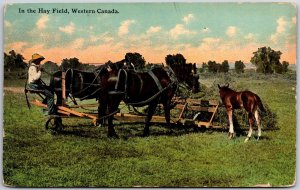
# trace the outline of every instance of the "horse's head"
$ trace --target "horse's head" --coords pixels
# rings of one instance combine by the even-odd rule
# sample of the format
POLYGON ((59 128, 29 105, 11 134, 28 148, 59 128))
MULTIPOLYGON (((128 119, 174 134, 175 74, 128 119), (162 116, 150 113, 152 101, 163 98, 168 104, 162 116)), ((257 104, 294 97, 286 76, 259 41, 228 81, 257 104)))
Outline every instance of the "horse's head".
POLYGON ((129 68, 127 67, 125 59, 122 60, 114 63, 110 62, 109 62, 105 64, 105 70, 107 73, 106 84, 105 86, 109 88, 113 88, 118 79, 118 74, 121 69, 125 69, 129 68))
POLYGON ((125 59, 122 60, 114 63, 113 62, 109 62, 105 64, 106 66, 109 71, 109 72, 113 72, 113 73, 117 72, 121 69, 134 69, 134 67, 132 63, 131 62, 127 62, 127 60, 125 59))
POLYGON ((218 83, 219 93, 222 100, 223 98, 224 97, 228 94, 234 92, 236 92, 230 88, 229 89, 229 84, 227 83, 226 85, 222 86, 221 87, 218 83))
POLYGON ((193 93, 195 93, 199 92, 199 75, 197 74, 196 67, 196 66, 197 65, 189 63, 191 64, 177 65, 173 64, 171 67, 175 74, 179 82, 184 82, 191 88, 193 93))

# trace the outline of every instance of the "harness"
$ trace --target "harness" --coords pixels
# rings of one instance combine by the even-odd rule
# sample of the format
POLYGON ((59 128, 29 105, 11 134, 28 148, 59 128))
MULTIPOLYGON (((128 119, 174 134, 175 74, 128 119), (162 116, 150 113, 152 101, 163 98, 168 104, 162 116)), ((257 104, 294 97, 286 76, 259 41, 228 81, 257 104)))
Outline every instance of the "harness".
POLYGON ((124 90, 124 92, 121 92, 127 94, 126 91, 127 93, 127 84, 128 74, 126 70, 124 69, 120 69, 118 73, 117 81, 115 85, 115 91, 118 91, 118 89, 120 82, 121 74, 124 73, 125 75, 124 90))
MULTIPOLYGON (((99 76, 103 68, 102 67, 99 71, 93 72, 94 76, 95 76, 92 82, 86 84, 90 84, 88 86, 84 88, 83 85, 85 84, 84 81, 82 74, 80 73, 79 77, 81 82, 81 90, 75 93, 73 93, 73 85, 74 73, 73 69, 68 69, 66 73, 69 72, 71 72, 71 76, 70 91, 70 95, 71 93, 73 97, 75 97, 81 93, 85 91, 89 88, 93 86, 99 86, 100 80, 99 76), (94 82, 98 81, 97 82, 97 83, 94 82)), ((94 95, 102 89, 100 88, 98 88, 90 94, 85 96, 79 99, 82 100, 87 99, 89 97, 94 95)))
POLYGON ((161 85, 161 84, 156 76, 152 71, 151 69, 148 73, 152 78, 155 82, 160 92, 162 89, 163 89, 161 85))
MULTIPOLYGON (((136 106, 144 105, 150 102, 156 98, 162 93, 170 88, 174 87, 176 85, 176 92, 178 88, 178 81, 173 70, 169 67, 168 66, 167 74, 169 77, 171 81, 167 86, 163 88, 159 80, 152 70, 151 70, 147 72, 151 78, 152 78, 156 85, 158 89, 158 92, 151 97, 146 100, 139 102, 128 102, 126 103, 127 105, 136 106)), ((125 75, 125 79, 124 92, 120 92, 125 94, 125 100, 128 100, 129 98, 127 92, 127 88, 128 74, 126 70, 124 69, 120 69, 118 73, 118 79, 115 85, 115 91, 117 91, 120 83, 121 78, 120 80, 121 73, 124 73, 125 75)), ((141 92, 143 87, 143 82, 142 78, 138 75, 139 78, 141 82, 140 88, 139 92, 141 92)), ((109 94, 114 94, 114 92, 109 92, 109 94)))

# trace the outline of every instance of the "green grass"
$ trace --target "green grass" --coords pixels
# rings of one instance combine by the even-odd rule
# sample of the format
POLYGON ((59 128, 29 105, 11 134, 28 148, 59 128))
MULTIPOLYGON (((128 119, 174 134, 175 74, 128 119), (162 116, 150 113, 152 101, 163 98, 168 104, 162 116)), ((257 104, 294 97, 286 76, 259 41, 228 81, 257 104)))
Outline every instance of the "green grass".
MULTIPOLYGON (((233 140, 227 140, 227 132, 214 131, 196 132, 191 128, 179 126, 174 129, 174 134, 168 135, 166 127, 156 124, 150 128, 151 135, 146 138, 140 137, 143 132, 143 124, 122 124, 117 122, 116 130, 121 139, 110 139, 106 137, 107 129, 102 127, 98 128, 92 127, 89 120, 71 119, 63 121, 66 126, 65 131, 54 136, 43 128, 46 119, 42 114, 40 108, 34 107, 29 112, 23 94, 16 94, 5 92, 4 101, 4 126, 5 136, 3 140, 3 165, 4 183, 9 186, 26 187, 130 187, 139 186, 146 187, 150 186, 169 187, 238 187, 251 187, 257 184, 270 184, 276 187, 291 185, 295 180, 296 158, 296 105, 295 94, 296 80, 278 76, 255 76, 250 78, 242 76, 232 78, 222 75, 199 78, 207 85, 230 80, 237 90, 249 89, 257 93, 266 104, 278 115, 278 130, 263 130, 263 137, 259 142, 252 138, 248 143, 244 143, 245 136, 237 137, 233 140)), ((217 94, 217 86, 212 92, 217 94)))

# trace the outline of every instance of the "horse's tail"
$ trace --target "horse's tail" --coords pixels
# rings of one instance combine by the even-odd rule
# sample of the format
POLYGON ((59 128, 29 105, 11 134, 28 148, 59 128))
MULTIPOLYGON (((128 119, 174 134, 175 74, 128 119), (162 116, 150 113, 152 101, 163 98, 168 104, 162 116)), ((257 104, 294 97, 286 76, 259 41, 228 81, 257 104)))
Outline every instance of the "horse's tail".
POLYGON ((266 112, 266 111, 259 96, 255 94, 255 98, 257 102, 259 108, 262 112, 266 112))

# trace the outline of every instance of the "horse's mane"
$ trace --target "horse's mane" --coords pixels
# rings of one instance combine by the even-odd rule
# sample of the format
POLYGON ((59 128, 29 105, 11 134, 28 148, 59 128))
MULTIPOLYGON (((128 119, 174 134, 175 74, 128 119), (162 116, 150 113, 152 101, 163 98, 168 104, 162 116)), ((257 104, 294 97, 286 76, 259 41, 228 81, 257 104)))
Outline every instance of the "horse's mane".
POLYGON ((236 92, 236 91, 226 86, 222 86, 221 88, 223 91, 232 92, 236 92))

